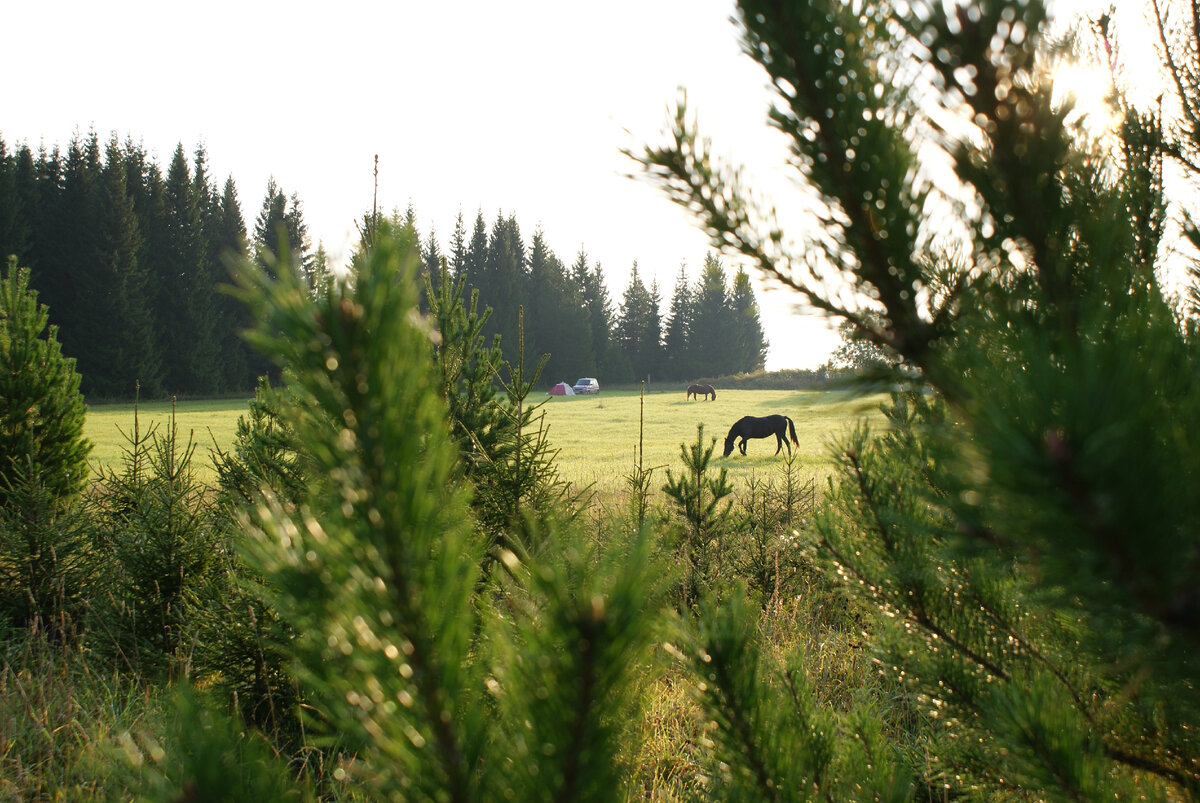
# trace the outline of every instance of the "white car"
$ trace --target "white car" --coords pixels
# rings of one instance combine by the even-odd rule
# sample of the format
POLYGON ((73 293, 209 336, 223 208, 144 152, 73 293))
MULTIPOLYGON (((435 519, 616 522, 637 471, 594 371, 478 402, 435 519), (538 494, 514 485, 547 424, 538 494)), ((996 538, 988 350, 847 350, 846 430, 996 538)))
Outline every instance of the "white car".
POLYGON ((580 378, 572 388, 575 394, 596 394, 600 391, 598 381, 594 378, 580 378))

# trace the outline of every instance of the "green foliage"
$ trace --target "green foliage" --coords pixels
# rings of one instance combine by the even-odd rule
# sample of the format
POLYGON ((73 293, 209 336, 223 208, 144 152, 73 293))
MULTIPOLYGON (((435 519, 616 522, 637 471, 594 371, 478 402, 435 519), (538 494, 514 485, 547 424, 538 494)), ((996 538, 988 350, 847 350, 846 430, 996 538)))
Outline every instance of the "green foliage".
POLYGON ((744 605, 744 595, 734 593, 721 604, 708 599, 699 608, 694 639, 688 643, 686 656, 699 679, 700 702, 715 722, 713 757, 718 761, 711 783, 711 797, 724 801, 909 800, 914 788, 901 756, 883 736, 879 715, 863 700, 845 715, 817 704, 803 655, 795 654, 785 666, 779 666, 761 648, 755 636, 755 620, 744 605))
POLYGON ((48 312, 28 287, 29 271, 17 268, 15 258, 10 260, 0 283, 0 615, 15 625, 40 624, 59 633, 75 628, 84 590, 95 572, 95 562, 87 552, 87 531, 78 514, 78 497, 87 480, 87 455, 91 446, 82 435, 85 410, 73 361, 62 355, 53 326, 47 331, 48 312))
POLYGON ((263 577, 235 558, 241 534, 234 525, 240 515, 245 515, 266 492, 293 509, 302 502, 311 472, 311 461, 283 415, 284 406, 280 390, 272 389, 264 378, 250 404, 249 415, 239 418, 232 451, 213 454, 218 477, 217 502, 222 520, 232 531, 224 535, 223 565, 219 566, 221 591, 214 596, 198 643, 195 675, 223 690, 244 719, 272 736, 276 742, 295 746, 300 742, 299 689, 291 670, 293 633, 272 603, 263 577))
POLYGON ((190 438, 182 444, 173 419, 162 434, 155 427, 141 434, 135 414, 134 429, 127 435, 128 443, 123 469, 104 471, 94 490, 92 524, 99 549, 112 556, 106 563, 112 570, 104 585, 106 595, 94 597, 92 630, 104 636, 96 640, 95 647, 124 665, 150 678, 164 674, 175 677, 188 673, 202 613, 208 606, 219 559, 220 530, 204 486, 197 481, 191 464, 196 445, 190 438))
POLYGON ((282 499, 298 502, 306 483, 305 456, 287 422, 282 418, 280 393, 263 378, 259 382, 254 398, 250 401, 248 415, 239 417, 231 452, 224 452, 218 446, 214 454, 214 462, 218 475, 218 486, 224 503, 233 505, 254 503, 263 487, 282 499))
POLYGON ((697 440, 689 446, 681 444, 680 451, 684 467, 677 477, 668 466, 666 484, 663 488, 680 517, 678 550, 685 569, 680 604, 685 611, 701 598, 707 589, 718 583, 722 574, 721 564, 726 548, 725 540, 732 526, 730 495, 732 491, 725 468, 721 468, 715 477, 708 471, 716 443, 715 438, 705 447, 702 424, 697 426, 697 440))
POLYGON ((1159 282, 1160 254, 1181 254, 1164 235, 1163 162, 1179 151, 1165 142, 1157 116, 1118 104, 1119 125, 1108 140, 1094 142, 1072 127, 1070 105, 1054 105, 1043 65, 1051 51, 1042 3, 1012 1, 966 7, 939 3, 781 4, 744 0, 738 9, 747 51, 765 68, 778 94, 771 121, 789 137, 805 187, 816 201, 799 253, 738 184, 737 173, 716 164, 681 104, 669 147, 647 151, 642 162, 676 199, 698 213, 717 245, 743 253, 814 306, 850 321, 857 337, 899 355, 904 370, 894 377, 922 389, 888 409, 892 431, 879 438, 859 429, 837 447, 842 471, 820 525, 821 545, 851 588, 879 609, 872 643, 939 726, 926 774, 962 796, 1088 799, 1109 795, 1170 799, 1191 796, 1200 785, 1196 648, 1200 608, 1195 496, 1189 489, 1197 452, 1189 426, 1196 408, 1194 330, 1180 323, 1159 282), (933 158, 953 165, 955 177, 931 178, 933 158), (856 299, 838 288, 851 278, 856 299))
POLYGON ((535 405, 527 403, 547 360, 543 355, 530 377, 525 376, 523 310, 519 316, 516 368, 503 359, 499 336, 493 337, 490 347, 485 346, 483 332, 492 310, 477 312, 478 294, 472 292, 469 305, 464 305, 465 281, 444 278, 436 285, 426 276, 425 287, 432 319, 439 335, 432 340, 433 360, 438 376, 439 393, 448 407, 452 435, 458 445, 461 469, 475 488, 471 505, 493 546, 510 547, 511 535, 519 529, 526 514, 535 518, 560 503, 571 501, 572 491, 559 479, 545 427, 535 405))
MULTIPOLYGON (((536 562, 517 542, 501 552, 504 583, 484 587, 481 566, 490 539, 472 523, 443 392, 446 376, 429 368, 431 331, 415 313, 419 247, 410 227, 394 233, 384 224, 373 247, 363 256, 352 288, 344 284, 314 300, 288 271, 275 281, 247 266, 241 290, 260 321, 254 340, 286 366, 289 383, 282 410, 314 466, 299 506, 266 491, 246 523, 253 540, 247 555, 266 581, 279 612, 294 632, 298 678, 318 717, 312 726, 333 732, 358 757, 359 779, 372 795, 413 799, 610 799, 621 776, 617 754, 620 711, 610 718, 610 704, 628 696, 628 674, 647 633, 649 579, 656 575, 646 547, 587 549, 551 526, 538 541, 557 544, 536 562)), ((524 384, 518 367, 513 387, 524 384)))
POLYGON ((11 625, 45 630, 59 637, 74 635, 82 624, 81 620, 102 562, 92 549, 89 522, 79 505, 64 506, 44 484, 39 473, 28 463, 14 465, 5 505, 0 508, 0 615, 11 625))
POLYGON ((778 604, 780 599, 793 593, 801 577, 814 571, 811 557, 805 553, 799 531, 806 529, 816 503, 815 480, 801 478, 796 453, 783 459, 780 478, 751 476, 747 479, 744 489, 736 498, 735 514, 738 520, 734 528, 738 536, 730 546, 730 555, 734 574, 745 581, 750 591, 766 604, 778 604))
POLYGON ((112 797, 138 801, 184 800, 232 800, 287 801, 313 800, 314 796, 303 779, 295 778, 292 770, 259 733, 247 732, 192 690, 181 686, 171 698, 162 718, 120 734, 116 744, 109 746, 103 769, 109 773, 107 792, 112 797))
POLYGON ((7 800, 104 799, 105 781, 117 768, 93 757, 115 742, 118 734, 137 725, 153 714, 156 702, 137 678, 89 663, 87 650, 49 639, 44 632, 7 630, 0 645, 0 798, 7 800))
POLYGON ((68 505, 87 483, 87 457, 90 447, 82 434, 86 408, 79 392, 80 379, 73 360, 64 356, 57 339, 57 327, 48 327, 48 309, 37 302, 37 294, 29 288, 30 271, 17 267, 15 259, 9 259, 0 284, 0 507, 9 505, 16 472, 28 470, 28 479, 36 478, 56 506, 68 505))
POLYGON ((434 365, 437 369, 439 394, 447 406, 451 433, 460 454, 460 469, 476 488, 472 503, 480 522, 493 541, 500 542, 516 507, 516 497, 509 495, 506 504, 502 476, 514 453, 516 423, 503 408, 503 396, 496 380, 504 363, 498 335, 486 346, 483 331, 492 310, 478 311, 478 292, 471 292, 469 304, 465 302, 466 283, 464 279, 452 281, 446 276, 435 293, 428 277, 426 287, 431 319, 439 335, 431 340, 434 365))
POLYGON ((516 609, 507 638, 494 642, 499 651, 496 681, 501 685, 496 696, 503 720, 499 744, 510 745, 516 778, 509 781, 514 789, 543 790, 536 799, 579 800, 613 800, 629 774, 624 758, 642 702, 635 681, 640 670, 629 659, 643 652, 651 636, 660 569, 653 555, 654 540, 644 530, 627 541, 587 547, 583 539, 554 537, 555 551, 546 550, 540 560, 514 565, 520 585, 509 590, 516 609))
POLYGON ((254 565, 268 580, 297 636, 295 643, 301 681, 310 688, 328 723, 351 739, 351 749, 378 752, 379 787, 435 799, 445 789, 454 797, 465 795, 481 781, 473 775, 483 734, 471 705, 483 689, 478 667, 468 660, 475 615, 470 604, 484 545, 467 524, 465 497, 452 482, 454 454, 433 382, 423 367, 429 335, 404 312, 414 301, 415 243, 402 244, 382 234, 361 265, 353 293, 336 292, 315 301, 286 270, 275 284, 261 274, 246 272, 241 278, 260 325, 254 336, 263 351, 286 363, 295 374, 286 411, 299 441, 304 443, 322 478, 307 492, 308 506, 295 509, 269 494, 256 513, 254 565))

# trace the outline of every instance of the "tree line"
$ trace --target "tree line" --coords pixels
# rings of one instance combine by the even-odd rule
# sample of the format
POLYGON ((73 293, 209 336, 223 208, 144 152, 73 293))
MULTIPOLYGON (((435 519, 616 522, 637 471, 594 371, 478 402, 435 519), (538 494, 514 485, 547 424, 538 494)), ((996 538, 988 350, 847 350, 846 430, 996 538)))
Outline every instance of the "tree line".
MULTIPOLYGON (((523 335, 525 357, 548 355, 543 375, 546 384, 592 374, 609 383, 689 379, 762 370, 768 347, 750 277, 740 268, 730 277, 723 262, 713 253, 706 254, 698 280, 691 283, 685 264, 681 264, 669 305, 663 313, 663 295, 655 279, 647 284, 636 261, 632 264, 629 282, 616 304, 609 292, 602 267, 581 247, 570 266, 554 253, 540 227, 526 245, 515 214, 498 213, 490 228, 480 210, 469 231, 460 211, 447 247, 442 247, 432 226, 421 241, 423 271, 435 292, 443 279, 459 281, 493 311, 483 330, 487 336, 499 335, 506 358, 516 360, 515 348, 523 335)), ((390 214, 390 224, 418 228, 418 214, 411 205, 404 211, 390 214)), ((377 216, 365 215, 360 226, 365 251, 377 216)))
MULTIPOLYGON (((250 324, 245 310, 219 287, 227 282, 229 261, 251 256, 272 271, 283 253, 316 294, 333 268, 323 246, 310 243, 300 198, 269 181, 252 230, 247 228, 234 179, 214 180, 203 146, 189 156, 178 144, 165 171, 139 142, 91 134, 74 137, 65 149, 0 144, 0 255, 13 256, 31 271, 31 286, 49 308, 65 353, 76 358, 87 396, 97 398, 176 395, 197 396, 248 391, 271 367, 239 337, 250 324)), ((550 354, 545 376, 597 375, 618 383, 646 377, 677 379, 762 368, 766 347, 749 278, 740 271, 730 285, 721 262, 710 255, 694 290, 682 271, 669 314, 664 321, 657 285, 645 286, 635 263, 628 289, 615 307, 598 263, 590 262, 583 248, 569 268, 553 253, 540 229, 527 244, 514 215, 498 215, 490 230, 480 212, 469 235, 460 214, 449 245, 443 250, 432 227, 422 242, 427 275, 435 288, 443 276, 463 280, 493 312, 486 334, 501 335, 506 356, 516 358, 518 310, 525 310, 525 355, 550 354)), ((364 243, 370 235, 374 214, 367 214, 361 227, 364 243)), ((412 207, 397 217, 416 227, 412 207)))

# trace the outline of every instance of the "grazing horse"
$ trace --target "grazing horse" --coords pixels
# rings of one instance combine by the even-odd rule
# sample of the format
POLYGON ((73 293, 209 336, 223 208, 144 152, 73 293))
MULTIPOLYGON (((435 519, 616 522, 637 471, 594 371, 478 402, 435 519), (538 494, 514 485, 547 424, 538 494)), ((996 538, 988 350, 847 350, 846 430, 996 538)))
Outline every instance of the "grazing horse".
POLYGON ((746 455, 746 443, 748 438, 766 438, 773 435, 777 438, 776 456, 785 444, 791 456, 791 444, 799 446, 792 418, 782 415, 776 414, 763 417, 745 416, 737 421, 730 429, 724 443, 724 456, 729 456, 734 449, 735 441, 739 440, 738 447, 741 454, 746 455), (791 443, 787 443, 789 434, 791 443))
POLYGON ((710 395, 714 401, 716 397, 716 391, 711 385, 705 384, 691 384, 687 389, 687 398, 690 399, 694 397, 698 399, 702 394, 707 401, 710 395))

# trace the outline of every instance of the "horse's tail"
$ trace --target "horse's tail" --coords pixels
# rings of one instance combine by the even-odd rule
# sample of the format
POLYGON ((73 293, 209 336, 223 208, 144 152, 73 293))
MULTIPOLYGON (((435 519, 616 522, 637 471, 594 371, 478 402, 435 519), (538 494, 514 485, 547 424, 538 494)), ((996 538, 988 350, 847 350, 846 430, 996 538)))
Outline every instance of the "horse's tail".
POLYGON ((793 420, 789 417, 784 416, 788 424, 790 436, 791 440, 794 445, 799 446, 799 445, 793 420))

